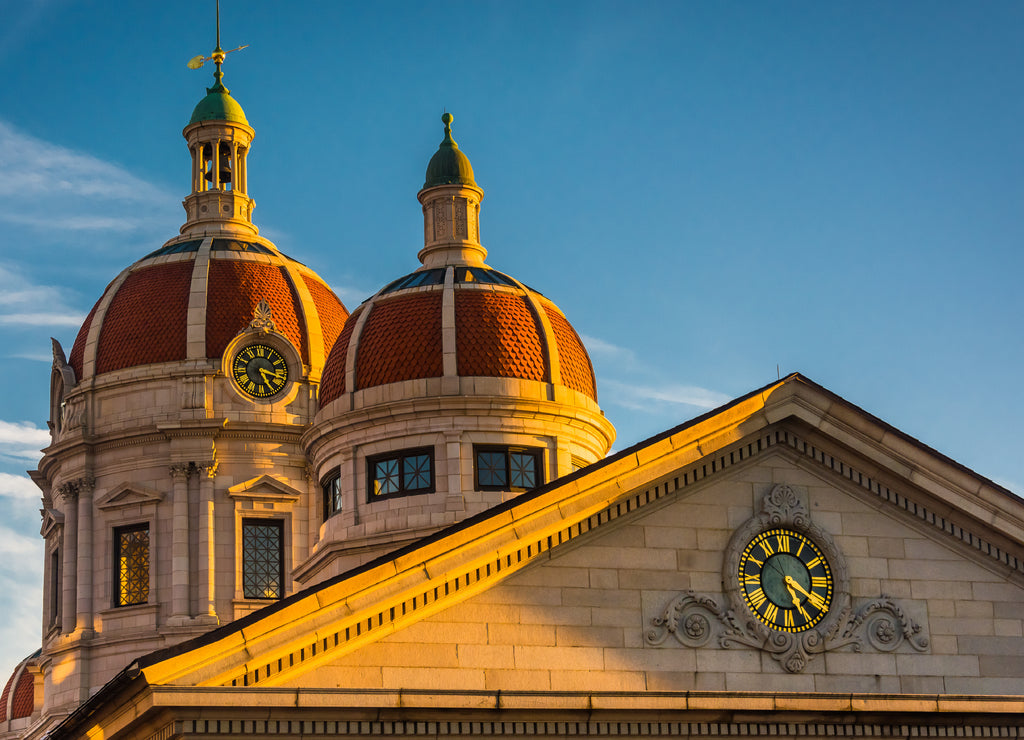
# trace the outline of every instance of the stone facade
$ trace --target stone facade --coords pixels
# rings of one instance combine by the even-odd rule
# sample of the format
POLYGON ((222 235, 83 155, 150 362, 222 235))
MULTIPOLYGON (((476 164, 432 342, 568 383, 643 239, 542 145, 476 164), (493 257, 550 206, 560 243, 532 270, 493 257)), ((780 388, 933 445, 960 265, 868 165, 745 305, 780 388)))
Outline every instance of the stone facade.
MULTIPOLYGON (((94 732, 126 737, 258 734, 571 735, 971 736, 1017 737, 1024 666, 1021 653, 1024 589, 1023 504, 1007 492, 915 442, 800 376, 791 376, 711 414, 295 595, 223 629, 142 658, 87 703, 94 732), (831 567, 829 603, 816 626, 804 629, 767 628, 744 599, 740 566, 758 532, 780 529, 806 535, 831 567)), ((85 726, 73 718, 50 734, 75 737, 85 726)))

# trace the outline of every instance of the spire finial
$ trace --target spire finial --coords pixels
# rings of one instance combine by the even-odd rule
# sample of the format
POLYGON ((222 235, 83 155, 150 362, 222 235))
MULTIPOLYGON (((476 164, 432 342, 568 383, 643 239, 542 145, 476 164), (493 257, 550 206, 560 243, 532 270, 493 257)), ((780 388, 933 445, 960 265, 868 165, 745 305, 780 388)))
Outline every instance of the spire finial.
POLYGON ((215 84, 212 88, 207 88, 207 93, 218 92, 227 93, 231 92, 222 84, 223 73, 222 66, 227 54, 246 48, 249 45, 243 45, 226 51, 221 48, 220 35, 220 25, 219 0, 216 1, 216 46, 210 56, 199 55, 190 59, 187 65, 190 69, 200 69, 206 61, 214 61, 216 65, 216 70, 214 74, 215 84))
POLYGON ((451 128, 451 124, 453 120, 453 115, 446 111, 442 115, 441 119, 445 127, 445 136, 442 145, 446 144, 458 147, 452 136, 451 128))
POLYGON ((225 54, 220 45, 220 28, 219 5, 219 0, 216 0, 216 45, 211 57, 217 67, 214 76, 216 81, 214 88, 223 87, 222 80, 223 76, 222 65, 225 58, 225 54))

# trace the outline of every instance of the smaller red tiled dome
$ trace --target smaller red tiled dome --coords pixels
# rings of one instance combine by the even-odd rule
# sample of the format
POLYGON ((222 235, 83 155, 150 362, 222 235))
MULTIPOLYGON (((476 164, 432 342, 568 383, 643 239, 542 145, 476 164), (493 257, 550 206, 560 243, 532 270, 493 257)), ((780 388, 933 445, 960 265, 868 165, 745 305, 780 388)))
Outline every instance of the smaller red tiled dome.
POLYGON ((446 372, 462 377, 514 378, 542 382, 557 382, 596 400, 593 368, 582 342, 560 310, 544 297, 507 276, 483 266, 456 266, 418 271, 390 283, 353 314, 327 359, 320 389, 321 407, 349 392, 402 381, 444 377, 446 352, 455 360, 446 372), (450 332, 445 332, 443 305, 451 305, 450 332), (345 378, 350 357, 354 357, 355 378, 345 378), (553 358, 557 358, 558 373, 553 372, 553 358))
POLYGON ((400 381, 441 376, 443 372, 441 326, 441 292, 436 291, 392 298, 375 303, 364 325, 360 339, 360 347, 356 357, 356 387, 365 388, 400 381))
POLYGON ((517 377, 531 380, 546 381, 550 379, 547 360, 541 341, 537 322, 525 298, 518 295, 485 291, 460 291, 455 292, 456 341, 459 376, 517 377))
MULTIPOLYGON (((276 329, 296 347, 304 364, 314 364, 311 358, 325 358, 344 327, 348 312, 338 298, 318 276, 260 239, 248 242, 216 238, 174 241, 131 266, 109 285, 84 321, 71 350, 69 361, 78 381, 88 377, 149 364, 220 358, 230 341, 248 325, 260 300, 269 302, 276 329), (313 323, 307 318, 313 314, 319 320, 313 323)), ((313 366, 314 375, 322 368, 313 366)))
POLYGON ((0 722, 28 717, 32 715, 35 708, 35 699, 34 676, 28 669, 29 664, 39 655, 39 650, 20 663, 16 668, 6 683, 0 698, 0 722))

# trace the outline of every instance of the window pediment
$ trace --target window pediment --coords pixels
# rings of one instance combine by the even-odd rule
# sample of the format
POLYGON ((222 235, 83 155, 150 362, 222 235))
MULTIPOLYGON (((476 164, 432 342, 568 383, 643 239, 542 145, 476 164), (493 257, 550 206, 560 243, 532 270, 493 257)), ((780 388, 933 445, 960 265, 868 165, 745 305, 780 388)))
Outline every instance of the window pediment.
POLYGON ((297 502, 301 496, 301 492, 287 484, 269 475, 265 474, 228 488, 227 494, 234 499, 243 499, 284 503, 297 502))
POLYGON ((54 532, 58 531, 63 527, 64 521, 64 516, 62 512, 53 509, 45 508, 42 513, 42 522, 40 530, 40 534, 44 539, 48 539, 54 532))
POLYGON ((127 483, 122 483, 104 494, 96 503, 97 508, 104 510, 113 510, 125 507, 160 503, 164 498, 164 494, 151 488, 127 483))

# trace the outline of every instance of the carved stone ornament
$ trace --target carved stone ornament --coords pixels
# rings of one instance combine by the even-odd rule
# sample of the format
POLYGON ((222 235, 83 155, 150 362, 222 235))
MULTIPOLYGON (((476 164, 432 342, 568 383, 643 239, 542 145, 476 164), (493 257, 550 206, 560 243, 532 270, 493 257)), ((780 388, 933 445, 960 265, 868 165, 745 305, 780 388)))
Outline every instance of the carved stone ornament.
POLYGON ((894 651, 905 643, 914 650, 922 652, 929 650, 929 640, 922 627, 911 619, 897 601, 885 595, 855 606, 851 604, 845 560, 829 534, 813 522, 803 496, 790 485, 776 485, 764 495, 760 512, 735 531, 726 549, 723 568, 724 597, 687 591, 672 599, 644 635, 647 645, 661 645, 671 636, 681 645, 697 648, 714 644, 723 649, 757 649, 767 653, 790 673, 802 672, 814 656, 846 647, 858 652, 867 647, 884 652, 894 651), (811 539, 829 563, 833 592, 827 614, 811 627, 801 629, 771 628, 762 615, 752 611, 740 582, 741 562, 745 548, 749 559, 750 542, 773 527, 811 539))
POLYGON ((250 323, 250 329, 264 333, 275 332, 276 328, 272 316, 272 310, 270 305, 265 299, 261 299, 254 310, 254 317, 250 323))
POLYGON ((57 486, 54 490, 60 497, 66 501, 77 499, 81 495, 88 495, 92 493, 95 483, 95 479, 90 476, 86 476, 76 479, 67 481, 57 486))
POLYGON ((176 463, 169 466, 169 474, 173 479, 180 480, 187 480, 195 469, 194 465, 191 463, 176 463))

